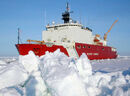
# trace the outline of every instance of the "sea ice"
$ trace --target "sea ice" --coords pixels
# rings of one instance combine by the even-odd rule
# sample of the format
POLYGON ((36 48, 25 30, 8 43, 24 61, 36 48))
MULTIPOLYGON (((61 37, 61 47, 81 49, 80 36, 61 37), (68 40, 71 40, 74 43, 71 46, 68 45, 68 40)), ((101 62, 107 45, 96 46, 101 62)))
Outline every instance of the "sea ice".
POLYGON ((31 50, 28 55, 23 56, 19 56, 19 59, 4 59, 0 58, 0 96, 130 96, 130 57, 118 57, 117 59, 107 60, 97 60, 89 61, 86 55, 82 53, 82 56, 76 60, 74 58, 68 57, 63 53, 60 52, 60 50, 56 50, 54 53, 48 52, 44 55, 40 57, 34 55, 34 54, 31 50))

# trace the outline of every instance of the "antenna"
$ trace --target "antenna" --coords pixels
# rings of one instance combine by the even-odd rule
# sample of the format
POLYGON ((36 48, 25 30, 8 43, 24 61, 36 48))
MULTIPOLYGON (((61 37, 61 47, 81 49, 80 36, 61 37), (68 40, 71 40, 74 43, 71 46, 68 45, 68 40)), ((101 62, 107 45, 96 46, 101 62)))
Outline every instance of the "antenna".
POLYGON ((46 26, 46 10, 45 8, 44 15, 44 26, 46 26))
POLYGON ((18 43, 19 45, 20 37, 20 28, 18 28, 18 43))
POLYGON ((66 11, 69 12, 69 3, 67 1, 66 7, 66 11))
POLYGON ((80 16, 79 18, 80 20, 79 21, 81 25, 81 14, 80 12, 80 16))

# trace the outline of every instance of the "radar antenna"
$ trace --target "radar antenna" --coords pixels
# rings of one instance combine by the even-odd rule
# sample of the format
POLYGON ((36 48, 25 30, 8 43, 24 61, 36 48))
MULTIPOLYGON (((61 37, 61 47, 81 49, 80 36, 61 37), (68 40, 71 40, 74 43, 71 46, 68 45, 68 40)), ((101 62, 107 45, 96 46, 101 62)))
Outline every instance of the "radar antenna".
POLYGON ((69 3, 67 1, 66 7, 66 11, 69 12, 69 3))
POLYGON ((69 23, 70 19, 70 13, 73 13, 68 10, 70 10, 69 7, 69 3, 67 2, 66 6, 66 10, 63 14, 62 12, 62 18, 64 21, 64 23, 69 23))

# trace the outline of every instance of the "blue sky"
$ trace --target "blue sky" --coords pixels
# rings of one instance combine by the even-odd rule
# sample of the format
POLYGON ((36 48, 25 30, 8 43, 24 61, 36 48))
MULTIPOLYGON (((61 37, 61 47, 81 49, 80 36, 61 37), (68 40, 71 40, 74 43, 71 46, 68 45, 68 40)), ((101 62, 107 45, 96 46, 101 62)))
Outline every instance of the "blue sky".
POLYGON ((70 9, 75 12, 71 14, 71 17, 76 20, 80 20, 81 17, 81 20, 82 24, 89 27, 93 30, 93 34, 100 34, 102 37, 104 33, 108 31, 113 22, 117 19, 119 20, 112 29, 110 33, 108 35, 108 45, 115 47, 120 55, 130 55, 130 23, 129 25, 130 19, 130 0, 0 0, 0 56, 14 56, 18 55, 18 53, 15 47, 15 45, 17 42, 17 28, 20 27, 21 31, 21 41, 24 43, 27 39, 40 40, 42 35, 42 30, 45 30, 45 21, 47 25, 47 23, 52 23, 50 22, 55 21, 57 23, 64 23, 61 19, 61 13, 64 12, 66 3, 68 1, 70 5, 70 9), (45 12, 46 14, 46 21, 45 18, 45 12))

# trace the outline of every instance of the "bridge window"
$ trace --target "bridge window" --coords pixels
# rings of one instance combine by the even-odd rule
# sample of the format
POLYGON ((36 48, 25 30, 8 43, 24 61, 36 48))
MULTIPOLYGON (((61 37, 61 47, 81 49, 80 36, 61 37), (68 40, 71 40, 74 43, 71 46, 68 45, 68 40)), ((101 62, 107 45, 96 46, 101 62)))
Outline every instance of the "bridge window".
POLYGON ((55 30, 59 29, 55 26, 54 29, 55 30))

